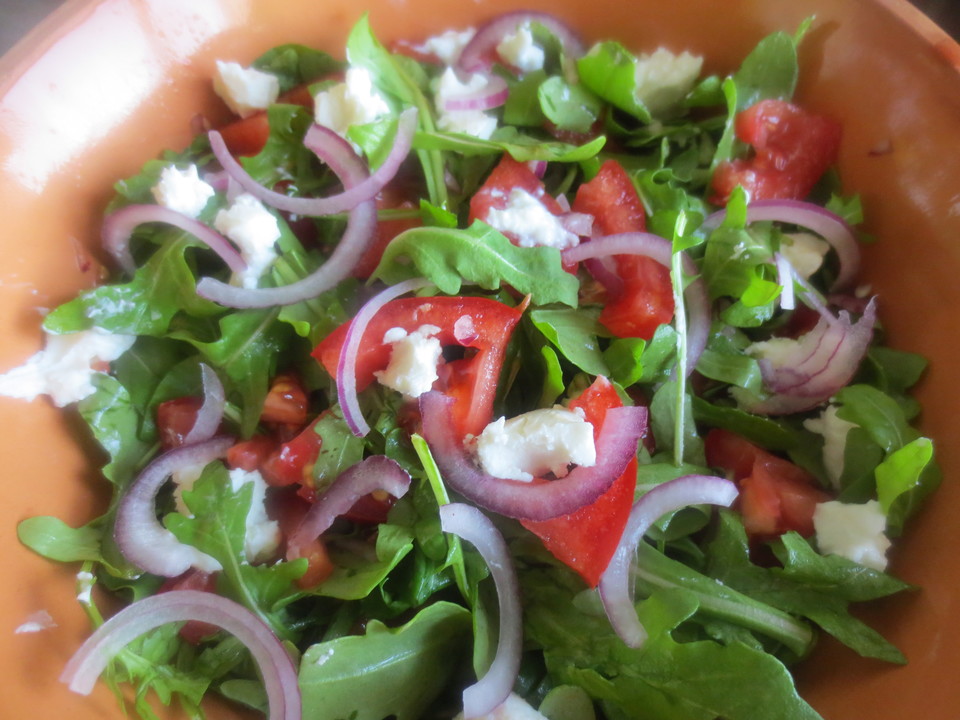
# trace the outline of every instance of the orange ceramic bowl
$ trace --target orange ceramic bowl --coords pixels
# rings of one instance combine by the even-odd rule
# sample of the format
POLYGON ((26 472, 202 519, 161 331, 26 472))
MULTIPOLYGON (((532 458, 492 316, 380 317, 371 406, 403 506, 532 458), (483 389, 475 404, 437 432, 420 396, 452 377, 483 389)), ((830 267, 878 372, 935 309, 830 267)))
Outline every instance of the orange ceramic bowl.
MULTIPOLYGON (((848 191, 861 193, 868 219, 867 228, 879 241, 865 250, 865 276, 882 298, 882 317, 892 345, 926 354, 932 366, 921 388, 924 432, 937 439, 946 482, 893 553, 893 570, 922 588, 865 611, 869 620, 904 650, 911 664, 899 669, 862 659, 826 641, 799 672, 801 691, 828 720, 954 719, 960 716, 960 521, 959 449, 953 438, 960 401, 960 85, 960 48, 902 0, 590 0, 528 0, 525 4, 560 14, 591 39, 616 36, 637 50, 662 45, 704 54, 710 71, 730 72, 761 37, 777 29, 794 30, 805 17, 817 15, 815 29, 803 43, 800 99, 810 107, 841 119, 846 130, 839 166, 848 191)), ((0 62, 0 369, 16 366, 40 346, 40 314, 96 280, 82 259, 86 248, 96 248, 99 220, 115 179, 131 174, 163 148, 185 146, 195 114, 221 119, 225 112, 209 91, 214 59, 248 61, 277 42, 298 41, 341 52, 347 30, 362 12, 354 2, 334 0, 72 0, 0 62)), ((123 717, 112 695, 101 685, 90 699, 71 694, 56 678, 89 630, 74 596, 74 568, 52 564, 28 552, 16 542, 15 525, 28 516, 50 513, 77 526, 100 510, 104 497, 96 490, 98 455, 70 416, 41 401, 29 404, 0 398, 0 579, 0 717, 87 720, 123 717), (58 626, 36 634, 14 634, 14 630, 41 608, 49 612, 58 626)), ((468 25, 515 5, 517 0, 367 0, 373 26, 384 39, 424 36, 448 27, 468 25)), ((239 717, 237 710, 217 708, 214 717, 239 717)))

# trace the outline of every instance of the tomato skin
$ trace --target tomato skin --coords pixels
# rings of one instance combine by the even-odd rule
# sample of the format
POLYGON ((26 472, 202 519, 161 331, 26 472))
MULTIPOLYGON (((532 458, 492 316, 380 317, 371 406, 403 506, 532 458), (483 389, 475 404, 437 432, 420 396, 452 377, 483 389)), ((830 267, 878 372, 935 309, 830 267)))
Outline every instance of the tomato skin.
POLYGON ((810 473, 787 460, 775 456, 734 433, 721 429, 712 429, 705 439, 706 458, 709 465, 726 469, 731 473, 740 491, 738 505, 748 536, 756 540, 772 539, 789 531, 795 531, 807 538, 814 533, 813 514, 817 504, 832 499, 828 493, 817 487, 816 480, 810 473))
POLYGON ((631 232, 643 232, 646 228, 646 219, 645 210, 633 183, 621 164, 615 160, 611 159, 604 162, 596 176, 579 187, 572 206, 573 211, 594 215, 594 232, 604 235, 631 232))
POLYGON ((809 112, 787 101, 768 99, 759 102, 738 114, 735 120, 736 137, 754 147, 755 155, 751 158, 724 162, 716 169, 711 183, 715 194, 711 202, 722 205, 726 203, 734 189, 739 185, 743 186, 753 200, 768 199, 804 199, 826 170, 837 162, 842 131, 840 124, 831 118, 809 112))
POLYGON ((227 464, 232 468, 239 468, 249 472, 259 469, 269 456, 277 450, 278 442, 273 438, 263 435, 254 435, 249 440, 238 442, 228 450, 226 458, 227 464))
POLYGON ((311 489, 313 485, 313 468, 322 446, 322 437, 314 431, 318 419, 309 424, 290 441, 282 444, 263 461, 260 467, 261 473, 268 484, 275 487, 282 487, 299 483, 311 489))
MULTIPOLYGON (((443 364, 438 370, 441 379, 435 385, 457 400, 452 411, 460 433, 479 434, 491 419, 497 383, 510 336, 521 315, 521 310, 487 298, 461 297, 398 298, 388 303, 373 317, 365 332, 358 355, 356 369, 356 385, 359 393, 374 381, 376 371, 385 369, 389 363, 392 347, 381 340, 389 328, 401 327, 409 333, 424 325, 433 325, 441 329, 436 336, 443 346, 472 349, 476 352, 443 364), (466 316, 470 316, 473 330, 469 336, 455 332, 457 321, 466 316)), ((332 376, 336 377, 339 356, 349 323, 345 323, 317 345, 312 354, 332 376)))
MULTIPOLYGON (((633 505, 637 474, 637 460, 633 458, 621 476, 594 502, 570 514, 543 521, 521 521, 523 526, 541 538, 545 546, 553 555, 579 574, 590 587, 596 586, 616 549, 633 505)), ((598 437, 607 410, 623 405, 614 387, 606 378, 599 376, 589 388, 577 398, 571 401, 569 407, 582 409, 586 420, 594 424, 594 438, 598 437)))
POLYGON ((192 429, 196 421, 199 411, 203 404, 203 397, 186 396, 169 400, 158 405, 156 412, 156 419, 159 438, 164 451, 183 446, 186 437, 192 429))
MULTIPOLYGON (((267 112, 262 111, 234 121, 218 129, 227 147, 233 155, 242 156, 252 156, 258 154, 263 148, 268 140, 270 131, 267 112)), ((313 98, 305 84, 292 89, 278 98, 278 103, 296 104, 308 108, 313 108, 313 98)))
MULTIPOLYGON (((542 203, 554 215, 562 215, 562 209, 555 199, 547 193, 542 182, 527 164, 514 160, 508 153, 504 155, 478 191, 471 198, 469 208, 469 222, 476 220, 486 222, 490 211, 494 209, 502 210, 507 206, 511 189, 521 189, 527 191, 542 203)), ((516 241, 516 237, 511 237, 511 241, 516 241)))
POLYGON ((260 418, 261 422, 298 426, 302 426, 307 420, 307 396, 302 384, 298 377, 291 373, 281 373, 274 378, 264 403, 260 418))

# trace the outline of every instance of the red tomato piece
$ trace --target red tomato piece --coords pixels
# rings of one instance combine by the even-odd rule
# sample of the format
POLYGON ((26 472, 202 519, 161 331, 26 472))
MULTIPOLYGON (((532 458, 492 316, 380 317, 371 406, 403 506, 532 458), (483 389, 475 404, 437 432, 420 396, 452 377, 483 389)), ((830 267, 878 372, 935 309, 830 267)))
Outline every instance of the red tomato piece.
POLYGON ((156 418, 159 439, 164 450, 169 450, 183 445, 186 437, 194 426, 199 411, 203 404, 203 398, 188 396, 173 399, 162 403, 157 407, 156 418))
MULTIPOLYGON (((522 521, 523 526, 541 538, 545 546, 553 555, 579 574, 592 588, 597 585, 618 544, 633 504, 637 473, 637 460, 633 458, 622 475, 593 503, 567 515, 543 521, 522 521)), ((570 402, 570 409, 582 408, 586 420, 594 424, 594 438, 598 436, 607 410, 621 406, 622 402, 612 384, 601 375, 582 395, 570 402)))
MULTIPOLYGON (((421 219, 415 217, 406 219, 378 220, 376 235, 371 245, 354 269, 352 276, 360 278, 368 278, 377 267, 388 244, 398 235, 404 231, 422 225, 421 219)), ((377 199, 377 209, 412 209, 417 207, 414 201, 403 198, 388 187, 381 192, 377 199)))
POLYGON ((361 497, 343 517, 359 524, 374 525, 386 522, 389 511, 397 499, 385 491, 380 490, 361 497))
POLYGON ((259 470, 268 457, 276 451, 278 444, 276 440, 264 435, 255 435, 248 440, 239 442, 228 450, 226 459, 228 465, 232 468, 240 468, 248 472, 259 470))
POLYGON ((572 208, 575 212, 581 212, 594 216, 594 231, 604 235, 630 232, 643 232, 646 228, 646 218, 644 206, 631 179, 618 161, 610 159, 603 164, 595 177, 578 188, 572 208))
MULTIPOLYGON (((192 590, 216 593, 216 574, 209 574, 191 568, 179 577, 167 579, 156 592, 161 593, 174 590, 192 590)), ((216 625, 196 620, 189 620, 180 628, 179 635, 183 640, 193 645, 197 645, 204 640, 219 632, 220 628, 216 625)))
POLYGON ((754 539, 770 539, 789 531, 796 531, 807 538, 813 534, 813 514, 817 504, 831 499, 830 495, 817 486, 817 481, 810 473, 785 459, 775 456, 734 433, 721 429, 712 429, 704 440, 708 465, 725 469, 731 473, 740 490, 738 505, 748 535, 754 539))
POLYGON ((737 137, 752 146, 755 152, 753 158, 728 161, 718 166, 711 181, 715 196, 710 200, 717 204, 726 204, 733 190, 739 185, 745 189, 753 200, 766 199, 803 199, 808 195, 825 171, 837 161, 842 130, 840 124, 831 118, 809 112, 789 102, 770 99, 761 101, 737 115, 735 123, 737 137))
POLYGON ((297 376, 291 373, 281 373, 274 378, 269 391, 265 399, 260 418, 261 422, 301 426, 307 421, 307 396, 301 382, 297 376))
POLYGON ((316 419, 290 441, 282 444, 262 462, 260 469, 265 481, 271 486, 280 487, 299 483, 311 489, 313 485, 313 468, 322 446, 322 437, 315 432, 316 419))
MULTIPOLYGON (((271 498, 270 516, 278 522, 282 537, 286 540, 300 525, 312 504, 295 493, 284 491, 278 491, 271 498)), ((325 542, 320 538, 316 538, 301 549, 302 555, 308 562, 307 571, 297 581, 298 586, 304 590, 314 587, 330 577, 335 567, 327 551, 325 542)), ((283 555, 287 551, 283 548, 283 555)))
MULTIPOLYGON (((238 156, 250 156, 258 154, 264 147, 269 137, 270 129, 266 111, 262 111, 246 117, 236 120, 218 129, 231 153, 238 156)), ((307 86, 303 85, 292 89, 280 97, 277 102, 300 105, 307 108, 313 108, 313 98, 307 86)))
MULTIPOLYGON (((502 210, 507 206, 511 189, 523 189, 536 198, 554 215, 560 215, 563 211, 555 199, 546 192, 543 183, 527 164, 514 160, 509 154, 505 154, 485 182, 470 200, 469 222, 476 220, 487 221, 491 209, 502 210)), ((517 238, 511 238, 514 242, 517 238)))
MULTIPOLYGON (((373 382, 375 372, 387 368, 391 354, 391 346, 381 341, 389 328, 401 327, 409 333, 424 325, 433 325, 441 329, 436 336, 443 346, 467 348, 465 357, 444 363, 438 370, 440 377, 437 387, 456 399, 453 412, 460 432, 479 434, 490 420, 499 376, 510 335, 521 315, 521 310, 487 298, 461 297, 435 297, 431 298, 402 298, 387 303, 374 317, 366 329, 357 359, 356 374, 357 391, 361 391, 373 382)), ((336 378, 338 361, 348 324, 343 324, 314 348, 313 356, 336 378)))

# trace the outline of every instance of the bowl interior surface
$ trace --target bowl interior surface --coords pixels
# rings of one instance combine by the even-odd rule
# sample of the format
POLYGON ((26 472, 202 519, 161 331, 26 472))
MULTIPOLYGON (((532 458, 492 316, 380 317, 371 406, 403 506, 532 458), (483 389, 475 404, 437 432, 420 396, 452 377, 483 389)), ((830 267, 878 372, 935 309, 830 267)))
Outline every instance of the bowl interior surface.
MULTIPOLYGON (((960 454, 949 433, 955 426, 960 348, 960 161, 960 49, 900 0, 729 0, 617 1, 535 0, 522 5, 559 14, 591 40, 612 37, 639 51, 661 46, 704 54, 708 71, 731 72, 761 37, 775 30, 793 31, 806 16, 818 17, 802 47, 800 99, 811 108, 839 117, 845 127, 840 167, 846 190, 861 194, 874 244, 864 249, 865 279, 881 297, 881 318, 892 346, 926 354, 931 366, 920 388, 924 433, 936 439, 946 483, 913 523, 893 554, 893 570, 921 588, 864 611, 864 617, 905 651, 911 664, 901 669, 862 659, 826 640, 798 673, 802 693, 828 719, 954 718, 960 710, 960 687, 952 676, 960 661, 960 525, 952 518, 960 503, 960 489, 952 480, 960 466, 960 454)), ((41 314, 95 282, 96 265, 86 262, 88 247, 96 259, 99 221, 114 180, 132 174, 164 148, 187 145, 192 120, 199 112, 216 122, 227 115, 209 88, 215 59, 249 61, 275 44, 295 40, 341 55, 346 33, 362 12, 347 0, 74 0, 56 13, 0 62, 0 201, 4 216, 0 241, 0 370, 16 366, 39 348, 41 314)), ((6 550, 0 557, 0 575, 8 586, 0 595, 0 673, 0 716, 86 720, 123 717, 111 693, 101 684, 88 700, 72 694, 56 680, 65 662, 88 633, 88 622, 73 596, 76 567, 56 565, 34 555, 17 543, 16 523, 32 515, 56 515, 76 527, 100 512, 105 501, 97 481, 98 450, 82 437, 78 421, 42 401, 28 404, 0 398, 0 530, 6 550), (49 612, 57 626, 41 633, 13 633, 40 609, 49 612)), ((453 3, 442 0, 369 0, 364 5, 381 39, 420 38, 450 27, 465 27, 516 5, 506 0, 453 3)), ((238 710, 216 707, 210 717, 240 717, 238 710)))

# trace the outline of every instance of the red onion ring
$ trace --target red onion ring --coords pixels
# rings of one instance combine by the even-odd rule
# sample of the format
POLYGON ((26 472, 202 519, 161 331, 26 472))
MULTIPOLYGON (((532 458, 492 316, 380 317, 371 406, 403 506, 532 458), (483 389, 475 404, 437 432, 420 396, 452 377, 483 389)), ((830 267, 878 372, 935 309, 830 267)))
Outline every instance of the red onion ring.
MULTIPOLYGON (((424 279, 416 278, 407 280, 387 288, 371 298, 363 305, 351 321, 346 333, 338 361, 336 382, 338 397, 345 421, 352 432, 358 437, 365 437, 371 430, 363 417, 359 404, 356 387, 356 362, 360 344, 368 324, 380 309, 388 302, 404 294, 415 291, 432 283, 424 279)), ((375 343, 381 343, 383 338, 378 338, 375 343)))
POLYGON ((634 605, 634 589, 631 580, 630 566, 639 544, 652 524, 664 514, 692 505, 707 504, 729 507, 737 496, 737 488, 732 482, 719 477, 700 475, 687 475, 656 486, 640 498, 633 507, 617 548, 607 568, 601 577, 598 588, 605 611, 617 635, 630 647, 640 647, 648 635, 639 620, 634 605))
POLYGON ((487 57, 507 35, 526 23, 538 23, 557 36, 563 47, 563 52, 567 57, 575 59, 584 55, 584 47, 578 35, 566 24, 555 16, 547 13, 532 11, 516 11, 505 13, 495 17, 480 27, 472 39, 463 49, 457 62, 458 67, 469 72, 473 72, 487 68, 489 64, 487 57))
MULTIPOLYGON (((563 261, 570 264, 594 258, 619 255, 639 255, 649 257, 668 268, 671 268, 672 244, 667 240, 654 234, 642 232, 633 232, 598 237, 562 252, 563 261)), ((709 336, 711 311, 706 287, 695 264, 686 253, 681 253, 684 274, 695 278, 684 290, 688 316, 688 336, 686 370, 688 375, 693 371, 707 343, 709 336)))
POLYGON ((492 476, 479 469, 468 456, 456 431, 451 415, 453 399, 437 391, 430 391, 420 396, 422 432, 449 487, 480 506, 506 516, 520 519, 543 520, 571 513, 595 500, 623 473, 630 459, 635 458, 638 442, 647 429, 647 409, 643 407, 625 407, 612 409, 607 412, 596 446, 597 465, 591 467, 577 466, 564 478, 547 482, 524 483, 492 476))
POLYGON ((337 517, 349 511, 360 498, 380 489, 399 499, 407 492, 411 480, 410 476, 396 461, 381 455, 374 455, 350 467, 341 473, 310 509, 300 524, 288 539, 287 559, 291 561, 298 559, 304 546, 316 539, 329 528, 337 517))
POLYGON ((170 475, 177 471, 207 464, 224 456, 234 442, 233 438, 219 437, 201 443, 179 447, 160 455, 147 466, 130 486, 118 504, 114 529, 114 537, 123 556, 136 566, 155 575, 175 578, 193 566, 205 572, 212 572, 221 568, 215 559, 191 546, 182 543, 157 521, 155 503, 158 491, 170 475))
POLYGON ((450 503, 439 508, 442 531, 456 535, 474 545, 489 568, 497 590, 500 622, 497 650, 493 662, 482 678, 463 692, 463 716, 467 719, 487 716, 509 696, 519 672, 522 647, 522 612, 518 580, 504 538, 489 519, 475 507, 459 503, 450 503))
MULTIPOLYGON (((345 231, 333 253, 313 274, 288 285, 272 288, 243 288, 230 285, 209 277, 202 278, 197 285, 197 294, 227 307, 242 308, 259 308, 293 304, 312 298, 333 287, 349 275, 367 250, 375 237, 377 222, 376 206, 374 200, 365 200, 351 209, 345 231)), ((321 126, 313 125, 304 143, 330 166, 348 190, 367 178, 367 170, 347 142, 330 130, 321 126)))
POLYGON ((259 618, 236 602, 212 593, 193 590, 173 590, 137 601, 115 615, 93 633, 67 663, 59 679, 75 693, 89 695, 100 675, 114 656, 136 638, 169 622, 198 621, 215 625, 233 635, 250 651, 262 678, 270 709, 269 720, 301 720, 301 699, 295 665, 279 640, 259 618))
POLYGON ((184 445, 189 445, 207 441, 215 435, 221 423, 225 407, 225 390, 215 371, 205 364, 201 363, 200 367, 204 394, 204 401, 197 415, 193 426, 189 432, 184 438, 184 445))
POLYGON ((589 237, 593 235, 594 216, 589 214, 576 212, 567 212, 559 217, 560 224, 565 230, 581 237, 589 237))
POLYGON ((227 239, 206 225, 181 213, 159 205, 145 204, 127 205, 105 217, 102 228, 101 237, 104 248, 114 257, 121 269, 130 274, 135 273, 136 267, 129 248, 129 241, 134 229, 141 224, 156 222, 171 225, 192 235, 205 244, 220 257, 232 271, 239 273, 246 269, 246 263, 239 253, 227 239))
POLYGON ((821 316, 813 329, 796 340, 784 338, 775 339, 777 343, 791 343, 790 352, 781 352, 776 359, 760 357, 758 362, 765 385, 775 393, 771 397, 748 405, 746 409, 754 413, 771 415, 792 413, 810 409, 821 404, 850 382, 857 370, 872 340, 876 314, 875 298, 869 302, 857 323, 852 323, 847 312, 842 310, 836 318, 825 308, 819 308, 821 316))
MULTIPOLYGON (((527 165, 536 176, 541 180, 544 176, 548 165, 546 160, 534 160, 528 162, 527 165)), ((566 197, 561 195, 564 199, 566 202, 566 197)), ((559 196, 556 200, 560 201, 559 196)), ((567 200, 567 204, 569 207, 569 203, 567 200)))
MULTIPOLYGON (((375 198, 377 194, 395 175, 408 154, 417 125, 417 108, 409 108, 400 114, 394 143, 386 159, 374 173, 338 194, 322 198, 292 197, 272 190, 255 181, 230 153, 218 131, 210 131, 208 135, 213 153, 226 172, 247 192, 253 195, 266 204, 283 211, 306 216, 323 216, 351 210, 360 203, 375 198)), ((304 144, 311 149, 331 144, 325 133, 318 133, 313 125, 304 140, 304 144)), ((340 147, 324 150, 324 155, 344 153, 340 147)), ((342 163, 335 163, 340 170, 331 166, 335 173, 342 178, 344 172, 342 163)))
POLYGON ((509 93, 508 86, 504 78, 497 75, 488 75, 484 86, 474 91, 446 99, 443 103, 443 110, 447 112, 466 111, 479 111, 488 110, 502 106, 506 103, 509 93))
MULTIPOLYGON (((784 223, 806 228, 821 236, 836 252, 839 263, 838 275, 830 290, 842 289, 851 284, 859 271, 860 263, 860 251, 853 230, 841 217, 816 204, 795 200, 757 200, 749 204, 747 210, 747 222, 770 221, 784 223)), ((726 216, 726 210, 721 210, 707 217, 702 226, 707 232, 719 226, 726 216)))
POLYGON ((603 286, 611 298, 617 298, 621 296, 624 290, 624 284, 622 279, 617 273, 612 257, 605 257, 601 258, 591 258, 585 261, 584 265, 591 276, 603 286))

